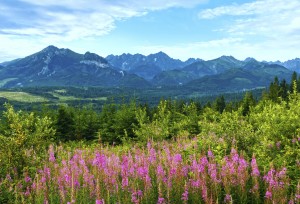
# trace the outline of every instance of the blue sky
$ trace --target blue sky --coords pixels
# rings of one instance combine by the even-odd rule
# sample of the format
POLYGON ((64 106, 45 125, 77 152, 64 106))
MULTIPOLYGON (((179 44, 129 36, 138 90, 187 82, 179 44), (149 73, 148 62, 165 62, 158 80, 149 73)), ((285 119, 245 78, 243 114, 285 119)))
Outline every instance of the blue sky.
POLYGON ((135 53, 148 54, 162 51, 174 58, 185 60, 191 57, 200 58, 206 60, 216 58, 222 55, 231 55, 239 59, 244 59, 248 57, 253 57, 259 60, 286 60, 300 57, 300 0, 177 0, 154 0, 150 1, 132 0, 40 0, 0 0, 0 62, 26 56, 40 50, 49 45, 54 45, 60 48, 68 48, 80 53, 91 51, 105 57, 109 54, 135 53))

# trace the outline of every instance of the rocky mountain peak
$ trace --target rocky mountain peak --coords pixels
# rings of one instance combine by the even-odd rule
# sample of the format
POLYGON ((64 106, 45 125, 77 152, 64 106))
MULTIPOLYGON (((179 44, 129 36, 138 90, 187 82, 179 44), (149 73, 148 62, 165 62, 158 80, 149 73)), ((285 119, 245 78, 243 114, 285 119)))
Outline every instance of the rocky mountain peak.
POLYGON ((54 52, 59 50, 60 49, 52 45, 51 45, 47 47, 42 50, 42 52, 54 52))
POLYGON ((102 57, 94 53, 88 52, 86 52, 83 57, 84 60, 97 61, 95 62, 107 63, 107 61, 102 57))
POLYGON ((109 65, 106 59, 105 59, 94 53, 86 52, 83 56, 83 60, 80 61, 81 64, 92 65, 94 65, 101 68, 108 68, 109 66, 109 65))

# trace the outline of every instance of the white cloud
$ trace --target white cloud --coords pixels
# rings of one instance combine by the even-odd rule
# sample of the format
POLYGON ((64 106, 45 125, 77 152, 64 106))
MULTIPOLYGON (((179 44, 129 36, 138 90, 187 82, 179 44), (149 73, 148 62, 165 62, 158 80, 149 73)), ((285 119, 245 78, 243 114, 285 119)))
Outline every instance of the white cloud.
POLYGON ((277 59, 296 57, 297 53, 295 47, 300 47, 300 0, 257 0, 249 3, 239 4, 235 4, 228 6, 217 7, 212 9, 207 9, 199 12, 199 18, 211 21, 218 20, 219 17, 227 20, 226 24, 220 29, 220 33, 228 37, 239 37, 252 46, 252 50, 257 49, 258 53, 264 54, 265 58, 270 58, 271 55, 279 57, 277 59), (230 16, 235 18, 226 18, 226 16, 230 16))
POLYGON ((87 4, 87 0, 77 0, 75 3, 74 0, 62 0, 58 1, 48 0, 39 1, 33 0, 21 0, 21 1, 36 5, 45 6, 59 6, 82 10, 85 9, 93 9, 98 8, 96 9, 112 7, 129 8, 136 10, 157 10, 164 9, 172 7, 191 7, 209 1, 207 0, 188 0, 190 1, 182 0, 153 0, 149 1, 131 0, 89 0, 87 4))
POLYGON ((289 12, 293 10, 298 7, 299 8, 300 1, 296 0, 256 0, 256 1, 249 3, 245 3, 240 5, 234 4, 230 6, 223 6, 212 9, 207 9, 200 12, 199 15, 200 18, 209 19, 224 15, 239 16, 258 15, 277 14, 285 11, 289 12))
POLYGON ((300 0, 258 0, 253 2, 239 5, 235 5, 218 7, 213 9, 208 9, 204 10, 199 13, 199 17, 203 19, 212 19, 223 16, 234 16, 236 17, 234 21, 230 21, 225 30, 226 31, 232 34, 249 34, 254 35, 254 34, 267 37, 282 37, 291 34, 291 33, 300 29, 300 0))
MULTIPOLYGON (((175 7, 191 7, 205 2, 208 0, 154 0, 150 1, 130 0, 75 0, 61 0, 57 1, 49 0, 13 0, 9 1, 4 1, 0 2, 0 33, 0 50, 15 46, 14 38, 21 44, 19 51, 23 45, 27 45, 31 42, 38 47, 50 44, 61 44, 76 40, 96 37, 105 35, 109 33, 116 27, 115 22, 121 20, 125 20, 131 17, 145 15, 147 12, 175 7)), ((26 48, 23 55, 29 51, 26 48)))

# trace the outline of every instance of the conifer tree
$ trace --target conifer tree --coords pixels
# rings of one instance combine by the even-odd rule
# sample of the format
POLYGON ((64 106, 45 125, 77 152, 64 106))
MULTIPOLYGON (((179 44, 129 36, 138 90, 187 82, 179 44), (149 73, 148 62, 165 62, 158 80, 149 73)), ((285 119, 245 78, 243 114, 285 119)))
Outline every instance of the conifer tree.
POLYGON ((74 140, 75 138, 74 126, 75 126, 74 116, 74 112, 69 108, 65 106, 60 106, 58 110, 58 113, 56 121, 56 135, 58 140, 66 141, 70 140, 74 140))
POLYGON ((215 102, 214 107, 216 111, 219 111, 217 112, 222 113, 226 107, 225 99, 223 95, 219 97, 215 100, 215 102))

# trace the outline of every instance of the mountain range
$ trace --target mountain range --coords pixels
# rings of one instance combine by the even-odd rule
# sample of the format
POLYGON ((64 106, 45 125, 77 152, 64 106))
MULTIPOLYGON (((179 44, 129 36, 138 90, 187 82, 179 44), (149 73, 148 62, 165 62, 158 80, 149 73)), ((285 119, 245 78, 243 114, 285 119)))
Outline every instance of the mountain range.
POLYGON ((79 54, 69 49, 60 49, 54 46, 48 46, 48 47, 36 53, 29 56, 0 64, 0 86, 5 88, 29 86, 90 86, 113 87, 149 88, 166 87, 185 87, 188 89, 206 92, 213 91, 238 91, 246 89, 251 89, 268 85, 275 76, 289 80, 293 71, 300 72, 300 59, 291 60, 286 62, 259 62, 252 58, 248 58, 243 61, 238 60, 231 56, 222 56, 216 59, 205 61, 204 60, 191 58, 185 61, 174 59, 162 52, 148 55, 134 54, 110 55, 105 58, 93 53, 87 52, 84 54, 79 54))
POLYGON ((277 64, 285 67, 289 69, 290 70, 295 71, 299 73, 300 73, 300 58, 294 58, 296 59, 286 61, 284 62, 278 61, 272 62, 268 62, 272 64, 277 64))
POLYGON ((29 86, 110 86, 123 86, 134 87, 137 85, 144 87, 150 86, 150 83, 134 74, 130 74, 121 70, 115 69, 108 63, 106 59, 93 53, 87 52, 83 55, 74 52, 68 49, 59 49, 53 46, 49 46, 41 51, 27 57, 9 62, 4 63, 5 67, 0 70, 0 78, 4 87, 29 86))

